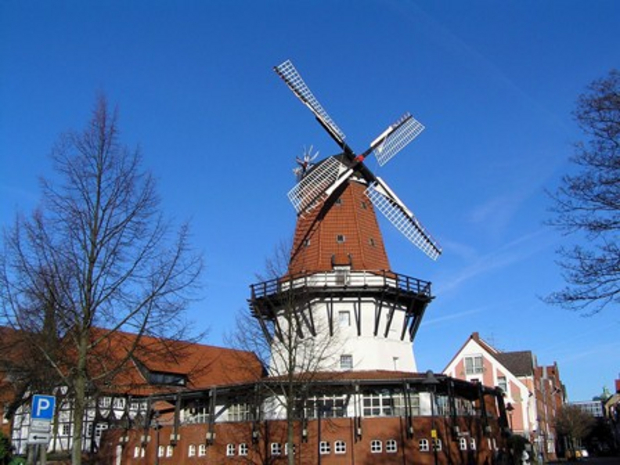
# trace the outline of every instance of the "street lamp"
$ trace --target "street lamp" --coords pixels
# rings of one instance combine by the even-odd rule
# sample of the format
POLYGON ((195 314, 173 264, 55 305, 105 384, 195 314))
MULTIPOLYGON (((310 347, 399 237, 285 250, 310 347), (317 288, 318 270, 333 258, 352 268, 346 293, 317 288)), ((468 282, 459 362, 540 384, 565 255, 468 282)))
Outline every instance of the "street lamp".
POLYGON ((439 383, 432 370, 427 370, 426 374, 426 378, 421 383, 427 386, 431 395, 431 442, 433 450, 434 464, 437 465, 438 461, 437 454, 437 432, 435 429, 435 414, 434 410, 435 398, 436 387, 439 383))
POLYGON ((509 424, 511 431, 513 430, 512 417, 514 409, 513 405, 509 402, 508 401, 506 408, 507 413, 508 411, 509 423, 509 424))

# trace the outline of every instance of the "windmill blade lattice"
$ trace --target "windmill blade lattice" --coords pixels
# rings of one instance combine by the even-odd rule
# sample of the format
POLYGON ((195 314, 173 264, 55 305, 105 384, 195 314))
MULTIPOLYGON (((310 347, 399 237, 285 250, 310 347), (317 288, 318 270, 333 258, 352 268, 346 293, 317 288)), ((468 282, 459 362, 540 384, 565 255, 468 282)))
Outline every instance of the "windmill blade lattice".
POLYGON ((375 208, 381 212, 406 238, 432 259, 436 260, 441 253, 441 249, 425 229, 415 217, 396 201, 389 196, 382 192, 379 185, 373 184, 368 187, 365 192, 375 208))
POLYGON ((405 114, 393 127, 396 128, 372 151, 381 167, 384 165, 419 135, 425 128, 421 123, 416 120, 409 114, 405 114))
POLYGON ((326 191, 332 186, 347 169, 345 165, 333 157, 329 157, 311 170, 306 176, 289 191, 288 197, 298 214, 309 210, 319 203, 319 200, 326 195, 326 191))
POLYGON ((385 164, 419 135, 424 130, 424 126, 407 113, 375 139, 364 153, 357 156, 344 140, 345 136, 311 92, 289 59, 273 69, 289 88, 315 116, 318 121, 342 149, 345 163, 333 157, 328 158, 307 172, 303 168, 300 173, 301 179, 298 184, 289 191, 288 197, 299 215, 312 209, 327 199, 355 173, 367 183, 366 195, 377 209, 410 241, 434 260, 442 253, 440 247, 414 216, 383 181, 372 173, 363 161, 372 151, 381 167, 385 164))
POLYGON ((273 68, 276 72, 284 81, 294 94, 312 111, 322 124, 339 143, 343 144, 346 137, 344 133, 338 127, 311 92, 290 60, 288 60, 273 68))

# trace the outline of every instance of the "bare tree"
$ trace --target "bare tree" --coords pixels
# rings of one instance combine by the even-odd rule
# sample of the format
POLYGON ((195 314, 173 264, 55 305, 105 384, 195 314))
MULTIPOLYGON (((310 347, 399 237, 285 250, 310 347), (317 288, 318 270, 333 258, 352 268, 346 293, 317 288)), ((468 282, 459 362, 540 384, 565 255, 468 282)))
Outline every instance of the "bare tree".
POLYGON ((560 264, 567 286, 563 289, 550 295, 546 301, 571 309, 596 313, 609 304, 618 304, 620 300, 620 247, 618 235, 620 231, 620 71, 612 70, 605 78, 594 81, 583 95, 579 97, 574 115, 586 138, 584 142, 578 143, 572 161, 577 169, 576 173, 563 176, 561 185, 552 196, 554 203, 552 210, 554 217, 550 222, 566 234, 576 238, 580 243, 559 249, 560 264))
POLYGON ((318 316, 303 292, 303 288, 294 276, 289 276, 287 272, 290 248, 282 242, 276 249, 273 258, 267 260, 265 275, 258 275, 260 283, 252 286, 251 309, 242 311, 237 315, 235 331, 227 338, 232 345, 243 350, 254 352, 268 369, 268 377, 263 379, 263 388, 268 394, 267 404, 262 407, 270 414, 277 416, 277 410, 284 411, 287 427, 287 457, 289 465, 294 465, 294 440, 295 424, 303 414, 310 386, 317 380, 324 380, 335 367, 334 361, 341 345, 337 330, 328 331, 325 317, 318 316))
POLYGON ((60 383, 67 387, 73 402, 73 431, 72 464, 81 464, 84 413, 87 399, 101 386, 110 382, 131 358, 143 335, 167 337, 170 341, 187 337, 183 312, 196 291, 203 260, 189 247, 189 229, 186 223, 177 230, 162 216, 154 178, 141 168, 141 156, 120 143, 116 111, 110 111, 105 98, 99 97, 88 125, 83 131, 65 133, 52 151, 55 179, 42 179, 42 205, 31 217, 18 216, 13 228, 4 232, 4 245, 0 260, 1 321, 24 335, 53 369, 60 383), (112 337, 123 331, 134 333, 136 337, 114 357, 106 358, 112 337), (50 345, 41 343, 51 338, 57 342, 50 345))
POLYGON ((576 405, 564 404, 558 413, 555 419, 555 426, 557 434, 568 439, 568 446, 574 455, 576 447, 581 445, 581 441, 588 435, 595 425, 595 420, 592 415, 584 411, 576 405))

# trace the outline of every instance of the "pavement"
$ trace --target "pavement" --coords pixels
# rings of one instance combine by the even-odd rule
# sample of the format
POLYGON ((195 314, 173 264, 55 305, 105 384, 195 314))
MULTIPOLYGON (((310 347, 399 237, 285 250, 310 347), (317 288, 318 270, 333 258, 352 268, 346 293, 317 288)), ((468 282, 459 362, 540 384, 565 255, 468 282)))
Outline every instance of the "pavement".
POLYGON ((560 465, 620 465, 620 457, 590 457, 577 460, 570 460, 553 462, 549 462, 549 464, 560 465))

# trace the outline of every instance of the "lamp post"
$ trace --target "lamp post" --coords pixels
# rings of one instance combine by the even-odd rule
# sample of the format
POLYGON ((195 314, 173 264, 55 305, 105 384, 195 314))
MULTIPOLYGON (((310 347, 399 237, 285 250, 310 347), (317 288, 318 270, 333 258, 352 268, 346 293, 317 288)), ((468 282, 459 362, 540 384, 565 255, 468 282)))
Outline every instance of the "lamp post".
POLYGON ((436 387, 439 383, 432 370, 427 370, 426 374, 426 378, 421 382, 427 386, 430 393, 431 407, 431 445, 433 450, 434 464, 437 465, 438 461, 437 452, 437 432, 435 428, 435 413, 434 408, 436 387))
POLYGON ((508 401, 506 408, 507 413, 508 411, 509 424, 511 431, 513 430, 512 417, 514 409, 513 405, 509 402, 508 401))

